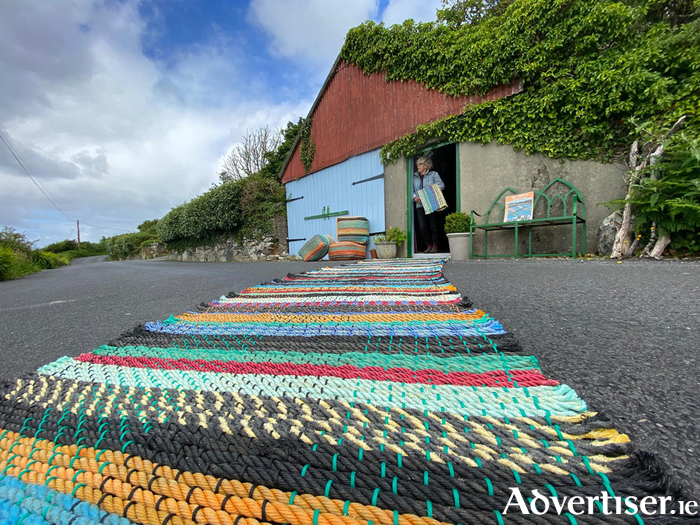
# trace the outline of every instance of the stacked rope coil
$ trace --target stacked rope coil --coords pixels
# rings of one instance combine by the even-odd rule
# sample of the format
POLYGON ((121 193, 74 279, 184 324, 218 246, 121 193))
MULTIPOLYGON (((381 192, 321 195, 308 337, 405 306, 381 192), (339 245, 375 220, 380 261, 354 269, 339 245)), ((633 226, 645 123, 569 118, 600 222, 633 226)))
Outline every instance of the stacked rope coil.
POLYGON ((134 328, 117 339, 77 357, 64 357, 2 387, 0 402, 0 523, 60 524, 397 525, 572 523, 671 523, 683 517, 604 515, 600 507, 585 515, 503 513, 514 487, 559 497, 614 495, 682 497, 681 487, 669 480, 654 456, 637 451, 604 414, 591 412, 571 388, 543 374, 536 357, 523 354, 521 346, 498 322, 466 301, 443 276, 441 260, 409 261, 366 261, 294 274, 207 302, 179 315, 134 328))

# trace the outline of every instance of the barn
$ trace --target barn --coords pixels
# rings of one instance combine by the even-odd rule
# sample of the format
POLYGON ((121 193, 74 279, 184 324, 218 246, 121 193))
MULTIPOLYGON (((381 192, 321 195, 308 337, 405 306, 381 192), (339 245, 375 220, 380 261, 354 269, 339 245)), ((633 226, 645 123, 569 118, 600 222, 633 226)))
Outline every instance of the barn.
MULTIPOLYGON (((318 232, 335 236, 335 218, 344 215, 362 215, 370 220, 370 234, 380 233, 391 227, 398 227, 408 232, 409 241, 400 248, 399 256, 413 257, 425 247, 419 234, 413 206, 411 183, 416 156, 399 158, 397 162, 383 164, 378 153, 381 147, 415 131, 418 126, 461 113, 466 108, 486 102, 518 96, 523 88, 519 80, 492 88, 482 95, 451 96, 412 80, 399 81, 387 80, 385 72, 366 73, 357 66, 339 58, 335 62, 306 119, 307 129, 296 140, 281 170, 281 178, 286 187, 289 254, 297 254, 305 241, 318 232)), ((509 187, 524 192, 541 189, 557 178, 563 178, 577 187, 587 205, 589 251, 595 251, 595 230, 610 212, 604 207, 595 205, 624 195, 620 166, 592 161, 575 161, 549 158, 540 154, 528 155, 509 146, 495 143, 453 142, 435 139, 423 145, 417 154, 430 153, 436 170, 446 184, 444 195, 448 205, 447 213, 456 211, 484 213, 500 190, 509 187)), ((535 235, 540 250, 570 250, 571 229, 540 228, 535 235)), ((494 232, 489 241, 489 253, 512 252, 512 232, 494 232)), ((443 232, 438 251, 448 252, 447 238, 443 232)), ((475 236, 475 245, 484 241, 475 236)))

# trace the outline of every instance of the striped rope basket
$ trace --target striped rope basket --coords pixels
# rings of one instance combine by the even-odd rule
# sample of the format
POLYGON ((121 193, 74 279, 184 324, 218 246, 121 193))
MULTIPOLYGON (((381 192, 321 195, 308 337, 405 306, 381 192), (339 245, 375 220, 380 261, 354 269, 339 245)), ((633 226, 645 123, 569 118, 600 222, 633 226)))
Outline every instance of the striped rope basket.
POLYGON ((356 216, 337 217, 337 234, 338 242, 347 241, 365 245, 369 244, 369 230, 370 226, 369 221, 364 217, 356 216))
POLYGON ((303 258, 304 261, 317 261, 322 259, 327 255, 329 247, 334 241, 330 235, 320 234, 316 234, 303 245, 299 252, 299 256, 303 258))
POLYGON ((347 241, 338 241, 340 242, 330 244, 328 252, 329 260, 361 260, 366 258, 366 253, 367 247, 363 244, 359 244, 355 242, 347 241))
POLYGON ((425 188, 418 190, 418 195, 420 199, 426 215, 437 211, 441 211, 447 208, 448 206, 442 192, 436 183, 425 188))

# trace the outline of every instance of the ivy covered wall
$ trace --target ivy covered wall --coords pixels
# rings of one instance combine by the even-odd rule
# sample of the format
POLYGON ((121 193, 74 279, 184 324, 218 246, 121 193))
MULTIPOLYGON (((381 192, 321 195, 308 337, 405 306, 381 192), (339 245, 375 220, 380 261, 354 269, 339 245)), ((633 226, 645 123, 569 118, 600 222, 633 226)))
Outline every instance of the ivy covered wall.
POLYGON ((487 143, 494 140, 531 153, 537 152, 555 158, 612 160, 622 155, 633 139, 635 121, 661 127, 684 114, 688 115, 686 132, 697 136, 700 99, 700 5, 690 0, 513 0, 504 12, 471 25, 458 27, 445 23, 416 24, 410 21, 389 28, 369 22, 349 31, 340 57, 369 73, 386 70, 388 80, 415 80, 452 95, 484 94, 491 87, 521 79, 525 91, 514 97, 469 107, 461 114, 418 127, 415 132, 385 146, 380 153, 384 161, 395 161, 434 138, 487 143))

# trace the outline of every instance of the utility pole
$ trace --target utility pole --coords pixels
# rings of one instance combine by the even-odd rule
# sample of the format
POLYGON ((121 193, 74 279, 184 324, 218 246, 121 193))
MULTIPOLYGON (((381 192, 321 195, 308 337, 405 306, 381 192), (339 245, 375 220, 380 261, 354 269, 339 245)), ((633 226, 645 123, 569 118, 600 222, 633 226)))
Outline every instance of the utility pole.
POLYGON ((80 229, 79 220, 77 220, 77 248, 79 252, 80 250, 80 229))

